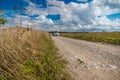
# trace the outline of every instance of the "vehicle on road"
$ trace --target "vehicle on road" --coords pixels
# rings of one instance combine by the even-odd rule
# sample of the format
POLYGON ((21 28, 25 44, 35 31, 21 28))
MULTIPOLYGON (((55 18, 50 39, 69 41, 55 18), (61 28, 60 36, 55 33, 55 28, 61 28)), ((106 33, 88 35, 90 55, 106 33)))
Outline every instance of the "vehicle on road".
POLYGON ((55 31, 51 34, 54 36, 59 36, 59 32, 57 31, 55 31))

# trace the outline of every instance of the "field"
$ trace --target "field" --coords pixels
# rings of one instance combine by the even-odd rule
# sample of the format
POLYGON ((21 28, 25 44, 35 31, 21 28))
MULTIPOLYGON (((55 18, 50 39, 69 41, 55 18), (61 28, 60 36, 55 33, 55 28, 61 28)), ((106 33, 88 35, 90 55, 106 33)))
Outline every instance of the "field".
POLYGON ((69 75, 64 71, 63 70, 66 64, 66 63, 61 57, 58 53, 58 49, 55 46, 50 35, 46 32, 35 30, 30 29, 30 30, 23 28, 14 28, 12 29, 8 29, 0 30, 0 80, 70 80, 69 77, 69 75))
POLYGON ((89 41, 98 42, 107 43, 120 45, 120 32, 84 32, 80 33, 60 33, 60 36, 72 38, 85 40, 89 41))

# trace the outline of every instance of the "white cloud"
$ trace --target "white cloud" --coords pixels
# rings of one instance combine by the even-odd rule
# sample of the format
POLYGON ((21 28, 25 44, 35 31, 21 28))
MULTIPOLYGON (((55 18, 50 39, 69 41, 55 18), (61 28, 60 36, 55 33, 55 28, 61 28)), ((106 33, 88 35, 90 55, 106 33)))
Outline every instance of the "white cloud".
MULTIPOLYGON (((120 0, 93 0, 92 2, 88 3, 76 3, 72 2, 68 4, 66 4, 62 1, 52 0, 47 0, 48 7, 43 9, 44 8, 40 8, 39 5, 35 4, 28 0, 29 6, 26 7, 27 10, 32 10, 31 13, 31 15, 40 15, 34 19, 36 20, 33 20, 34 24, 36 27, 40 27, 40 29, 48 30, 52 30, 56 29, 61 30, 67 30, 69 31, 83 29, 83 28, 87 29, 96 28, 96 29, 109 30, 119 29, 120 31, 120 19, 117 19, 112 21, 109 19, 108 19, 106 15, 114 14, 115 13, 119 13, 120 11, 120 0), (61 16, 60 24, 55 24, 51 19, 47 19, 45 16, 49 14, 60 14, 61 16), (101 17, 98 17, 99 16, 101 17)), ((26 20, 24 20, 23 24, 26 25, 30 23, 26 20)), ((77 0, 80 1, 85 2, 88 0, 77 0)), ((24 19, 26 18, 28 17, 24 17, 24 19)), ((15 20, 18 21, 19 23, 19 20, 15 20)), ((27 14, 27 11, 26 12, 27 14)))
POLYGON ((120 0, 101 0, 104 1, 104 5, 106 5, 112 8, 120 8, 120 0))

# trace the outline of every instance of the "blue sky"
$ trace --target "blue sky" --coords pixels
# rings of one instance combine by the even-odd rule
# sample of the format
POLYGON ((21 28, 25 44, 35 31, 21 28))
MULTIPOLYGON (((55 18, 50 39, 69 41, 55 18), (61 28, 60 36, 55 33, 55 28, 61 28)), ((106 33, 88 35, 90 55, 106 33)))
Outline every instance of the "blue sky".
POLYGON ((65 31, 80 31, 84 30, 89 31, 95 31, 95 30, 99 31, 103 30, 108 31, 120 31, 120 0, 98 0, 0 0, 0 9, 4 10, 3 14, 2 15, 4 18, 8 20, 8 23, 3 26, 9 26, 7 25, 14 27, 17 25, 19 26, 20 22, 20 16, 22 16, 22 26, 24 27, 28 27, 29 25, 33 26, 38 29, 50 31, 54 30, 65 31), (22 9, 22 14, 20 13, 20 9, 22 9))
POLYGON ((107 16, 110 20, 119 19, 120 19, 120 13, 117 13, 108 15, 107 16))

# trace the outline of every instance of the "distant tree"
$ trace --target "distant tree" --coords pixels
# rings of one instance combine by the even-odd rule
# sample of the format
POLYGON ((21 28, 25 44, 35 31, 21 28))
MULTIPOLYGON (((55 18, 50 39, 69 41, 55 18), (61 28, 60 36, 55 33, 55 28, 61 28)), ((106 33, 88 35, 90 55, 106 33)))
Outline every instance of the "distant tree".
POLYGON ((8 21, 6 20, 2 17, 3 10, 0 9, 0 25, 4 24, 8 21))
MULTIPOLYGON (((2 15, 4 11, 5 10, 0 9, 0 28, 1 26, 1 25, 6 23, 8 21, 4 19, 2 15)), ((2 0, 0 1, 4 1, 6 0, 2 0)))
POLYGON ((7 21, 5 19, 1 18, 0 19, 0 24, 5 24, 7 21))

